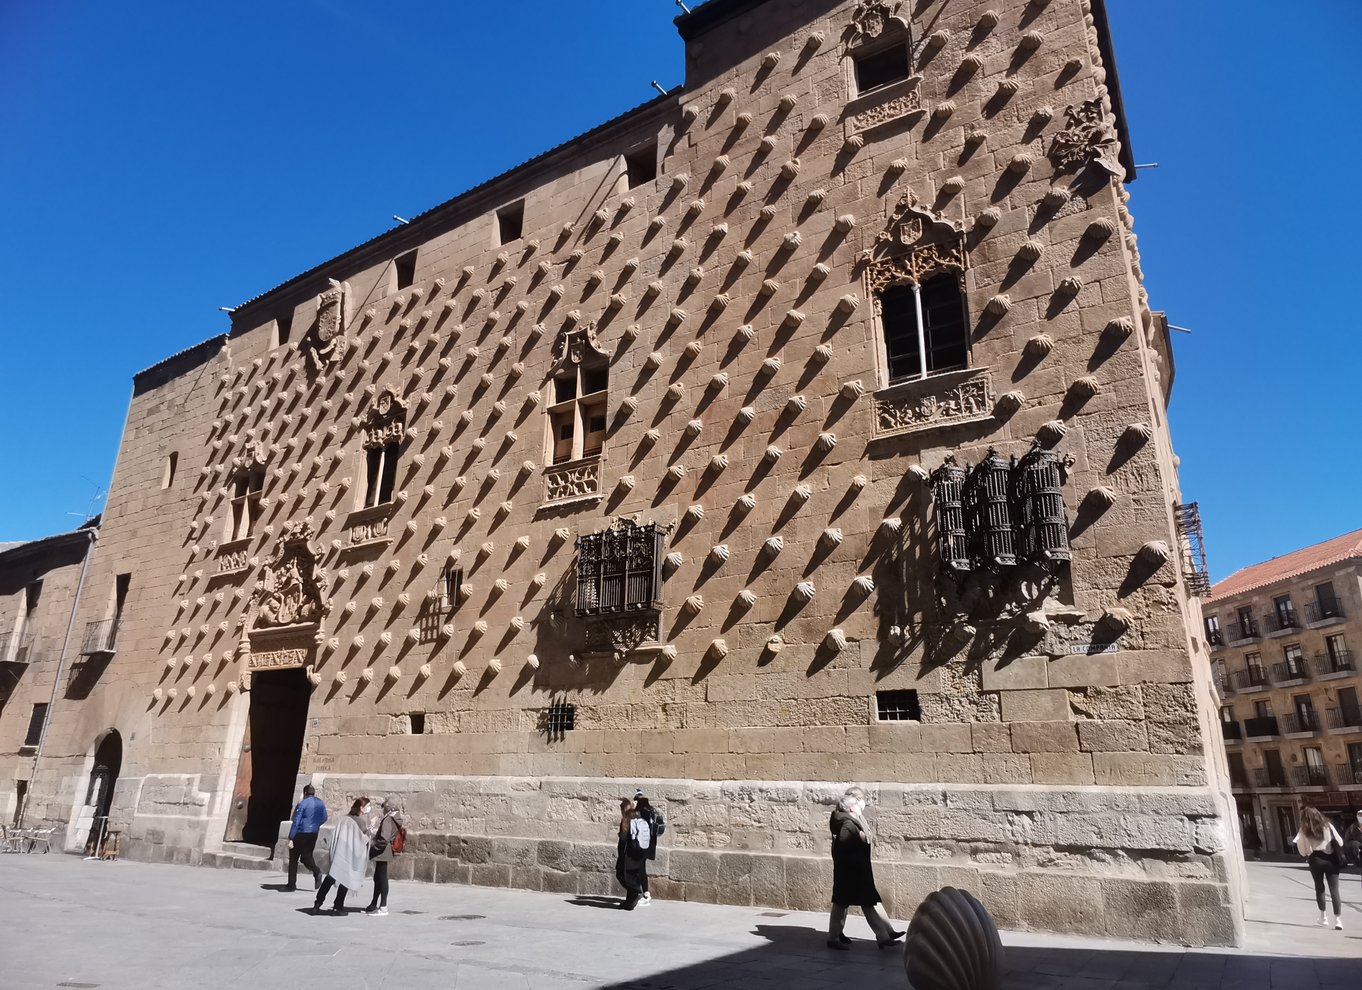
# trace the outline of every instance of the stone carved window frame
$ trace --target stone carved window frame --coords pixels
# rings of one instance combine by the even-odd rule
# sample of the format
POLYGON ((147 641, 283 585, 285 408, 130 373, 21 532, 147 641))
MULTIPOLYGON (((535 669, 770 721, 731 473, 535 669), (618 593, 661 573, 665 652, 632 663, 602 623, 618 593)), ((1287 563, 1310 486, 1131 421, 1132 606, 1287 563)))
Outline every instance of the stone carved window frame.
POLYGON ((563 329, 555 343, 554 358, 546 379, 544 476, 546 504, 600 496, 600 463, 604 457, 609 411, 611 357, 598 345, 594 321, 563 329), (599 447, 587 448, 590 422, 599 415, 601 422, 599 447), (604 388, 587 392, 588 373, 604 372, 604 388), (560 383, 569 383, 568 397, 558 400, 560 383), (571 437, 560 439, 561 427, 571 425, 571 437))
POLYGON ((857 5, 842 36, 844 46, 842 58, 849 102, 881 92, 902 82, 920 78, 913 75, 913 34, 910 18, 901 0, 868 0, 857 5), (857 73, 857 63, 869 57, 881 54, 898 46, 903 47, 907 72, 903 80, 895 80, 862 90, 857 73))
POLYGON ((384 510, 391 511, 398 491, 400 465, 407 438, 407 408, 392 389, 385 388, 378 392, 373 401, 356 423, 359 434, 356 469, 359 482, 355 486, 355 497, 352 515, 363 513, 382 514, 384 510), (383 498, 385 478, 391 465, 391 476, 387 499, 383 498))
POLYGON ((255 441, 247 445, 240 454, 233 459, 231 469, 226 480, 226 507, 224 522, 223 540, 218 549, 219 553, 243 549, 255 535, 255 525, 263 515, 263 494, 268 473, 267 468, 266 446, 263 442, 255 441))
POLYGON ((872 336, 876 351, 877 373, 881 391, 913 382, 931 381, 935 374, 891 381, 889 374, 889 356, 883 321, 883 291, 898 285, 917 286, 941 273, 956 277, 961 300, 966 360, 965 368, 944 370, 940 375, 957 375, 962 371, 976 371, 970 330, 969 285, 970 263, 962 227, 939 216, 919 204, 911 193, 903 197, 889 215, 885 229, 877 235, 874 245, 858 257, 862 270, 863 286, 875 326, 872 336))

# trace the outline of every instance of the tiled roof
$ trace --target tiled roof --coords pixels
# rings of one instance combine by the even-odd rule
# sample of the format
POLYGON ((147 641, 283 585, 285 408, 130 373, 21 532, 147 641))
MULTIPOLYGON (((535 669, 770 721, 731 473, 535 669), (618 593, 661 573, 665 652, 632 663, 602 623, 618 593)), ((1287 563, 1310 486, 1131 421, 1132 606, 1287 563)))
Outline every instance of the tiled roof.
POLYGON ((1213 586, 1207 602, 1223 599, 1280 582, 1312 571, 1351 559, 1362 559, 1362 529, 1241 569, 1213 586))

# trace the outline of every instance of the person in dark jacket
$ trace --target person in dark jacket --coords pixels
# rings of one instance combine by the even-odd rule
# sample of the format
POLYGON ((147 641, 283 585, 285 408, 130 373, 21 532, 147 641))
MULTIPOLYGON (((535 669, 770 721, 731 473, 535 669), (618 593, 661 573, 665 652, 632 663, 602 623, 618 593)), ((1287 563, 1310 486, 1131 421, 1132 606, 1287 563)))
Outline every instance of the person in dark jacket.
POLYGON ((641 899, 646 878, 646 853, 651 843, 651 831, 647 823, 637 816, 633 802, 626 798, 620 801, 621 817, 618 833, 616 878, 627 894, 619 906, 626 910, 634 910, 641 899))
POLYGON ((863 816, 865 803, 854 788, 842 797, 830 818, 830 829, 832 837, 833 887, 827 946, 834 949, 845 950, 852 941, 843 932, 848 906, 858 905, 873 931, 880 949, 894 945, 904 932, 895 930, 879 906, 881 899, 875 885, 871 856, 872 834, 863 816))
POLYGON ((1344 835, 1344 852, 1347 859, 1355 865, 1362 866, 1362 810, 1356 813, 1356 821, 1349 826, 1344 835))
POLYGON ((314 877, 314 891, 320 887, 321 873, 315 862, 314 851, 321 827, 327 821, 328 815, 325 805, 315 794, 315 788, 310 783, 303 788, 303 798, 295 809, 288 842, 289 853, 287 885, 284 890, 295 891, 299 859, 314 877))
POLYGON ((634 797, 635 815, 649 826, 650 839, 643 865, 639 872, 642 890, 640 903, 645 906, 651 903, 647 871, 647 861, 656 860, 658 839, 666 830, 665 820, 662 812, 652 806, 648 798, 639 790, 634 797))
POLYGON ((374 893, 365 913, 369 916, 385 916, 389 914, 387 906, 389 887, 388 871, 394 855, 392 844, 402 827, 397 799, 393 797, 385 797, 381 805, 382 815, 374 830, 369 858, 374 862, 374 893))

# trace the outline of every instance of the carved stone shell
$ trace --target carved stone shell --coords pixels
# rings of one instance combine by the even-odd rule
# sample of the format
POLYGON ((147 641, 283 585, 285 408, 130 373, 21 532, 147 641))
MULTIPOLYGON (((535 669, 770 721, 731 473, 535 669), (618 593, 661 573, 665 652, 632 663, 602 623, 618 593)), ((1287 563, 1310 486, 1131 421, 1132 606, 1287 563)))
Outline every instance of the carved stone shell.
POLYGON ((860 575, 853 582, 853 586, 857 592, 863 595, 867 595, 873 593, 875 589, 875 584, 873 578, 867 575, 860 575))
POLYGON ((750 608, 755 605, 757 598, 756 594, 749 589, 743 589, 736 595, 736 602, 744 608, 750 608))
POLYGON ((1037 431, 1036 436, 1043 443, 1054 443, 1064 438, 1068 432, 1068 427, 1061 420, 1053 420, 1042 425, 1037 431))
POLYGON ((716 639, 711 642, 708 652, 717 659, 722 659, 729 655, 729 649, 724 639, 716 639))
POLYGON ((1137 422, 1128 426, 1124 434, 1131 442, 1146 443, 1152 439, 1154 435, 1153 427, 1149 424, 1144 422, 1137 422))
POLYGON ((1090 398, 1098 394, 1100 390, 1100 384, 1096 378, 1092 376, 1087 376, 1076 379, 1071 385, 1070 392, 1079 397, 1086 398, 1090 398))
POLYGON ((756 501, 755 496, 750 493, 746 493, 737 500, 735 504, 735 509, 745 513, 750 511, 755 507, 756 501))
POLYGON ((1041 333, 1033 336, 1027 340, 1024 350, 1027 355, 1033 358, 1040 358, 1049 354, 1054 349, 1054 340, 1049 334, 1041 333))
POLYGON ((1044 253, 1044 244, 1036 239, 1027 239, 1018 250, 1017 256, 1028 261, 1034 261, 1039 259, 1044 253))
POLYGON ((1144 544, 1139 551, 1140 558, 1151 564, 1161 565, 1167 562, 1171 557, 1171 551, 1166 541, 1151 541, 1144 544))
POLYGON ((777 556, 783 549, 783 539, 779 536, 771 536, 764 541, 762 549, 765 554, 769 556, 777 556))
POLYGON ((985 310, 990 314, 996 316, 1001 316, 1005 315, 1010 311, 1011 303, 1009 296, 1005 294, 997 294, 990 298, 985 306, 985 310))
POLYGON ((812 600, 816 593, 816 589, 812 582, 801 582, 796 586, 795 591, 796 597, 806 602, 812 600))
POLYGON ((840 529, 831 527, 825 529, 820 535, 820 540, 825 544, 831 547, 838 547, 843 541, 843 535, 840 529))
POLYGON ((1095 504, 1104 508, 1108 508, 1116 503, 1118 496, 1115 490, 1109 487, 1104 486, 1100 486, 1091 490, 1089 497, 1095 504))
POLYGON ((996 990, 1001 985, 1004 971, 1004 950, 995 924, 982 904, 970 893, 949 886, 928 895, 917 910, 910 924, 904 954, 905 969, 912 986, 918 990, 996 990))
POLYGON ((688 613, 697 614, 704 608, 704 600, 702 596, 697 594, 689 597, 684 601, 683 606, 688 613))

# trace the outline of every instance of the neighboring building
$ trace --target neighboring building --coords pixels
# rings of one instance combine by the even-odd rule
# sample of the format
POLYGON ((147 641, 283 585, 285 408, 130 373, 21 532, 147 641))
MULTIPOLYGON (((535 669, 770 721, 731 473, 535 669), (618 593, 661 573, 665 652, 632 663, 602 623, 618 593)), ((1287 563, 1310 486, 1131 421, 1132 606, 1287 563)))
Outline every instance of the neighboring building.
POLYGON ((116 729, 126 752, 110 812, 134 858, 241 863, 272 845, 305 778, 338 810, 352 793, 396 793, 405 802, 413 839, 396 875, 586 893, 612 890, 616 798, 639 784, 667 805, 671 826, 653 890, 658 896, 815 909, 828 900, 827 810, 849 781, 868 782, 877 807, 879 880, 900 917, 943 882, 976 890, 1002 925, 1223 944, 1240 937, 1242 864, 1198 613, 1179 559, 1178 484, 1164 410, 1174 371, 1165 321, 1147 307, 1122 181, 1134 178, 1103 5, 1079 0, 903 3, 820 0, 712 0, 677 19, 686 47, 686 84, 237 307, 230 331, 138 374, 82 620, 97 624, 126 589, 116 655, 85 704, 57 707, 35 794, 52 816, 79 816, 97 741, 116 729))
POLYGON ((1301 808, 1312 805, 1341 822, 1350 821, 1362 802, 1362 686, 1355 650, 1362 646, 1362 534, 1360 530, 1243 569, 1216 584, 1202 606, 1214 677, 1222 697, 1221 714, 1231 778, 1246 847, 1267 853, 1296 855, 1291 842, 1299 825, 1301 808))
POLYGON ((27 542, 0 543, 0 819, 6 826, 22 823, 37 756, 43 745, 51 708, 57 698, 83 699, 91 679, 99 676, 88 660, 74 661, 79 646, 72 625, 90 552, 98 535, 99 517, 94 517, 74 531, 27 542))

